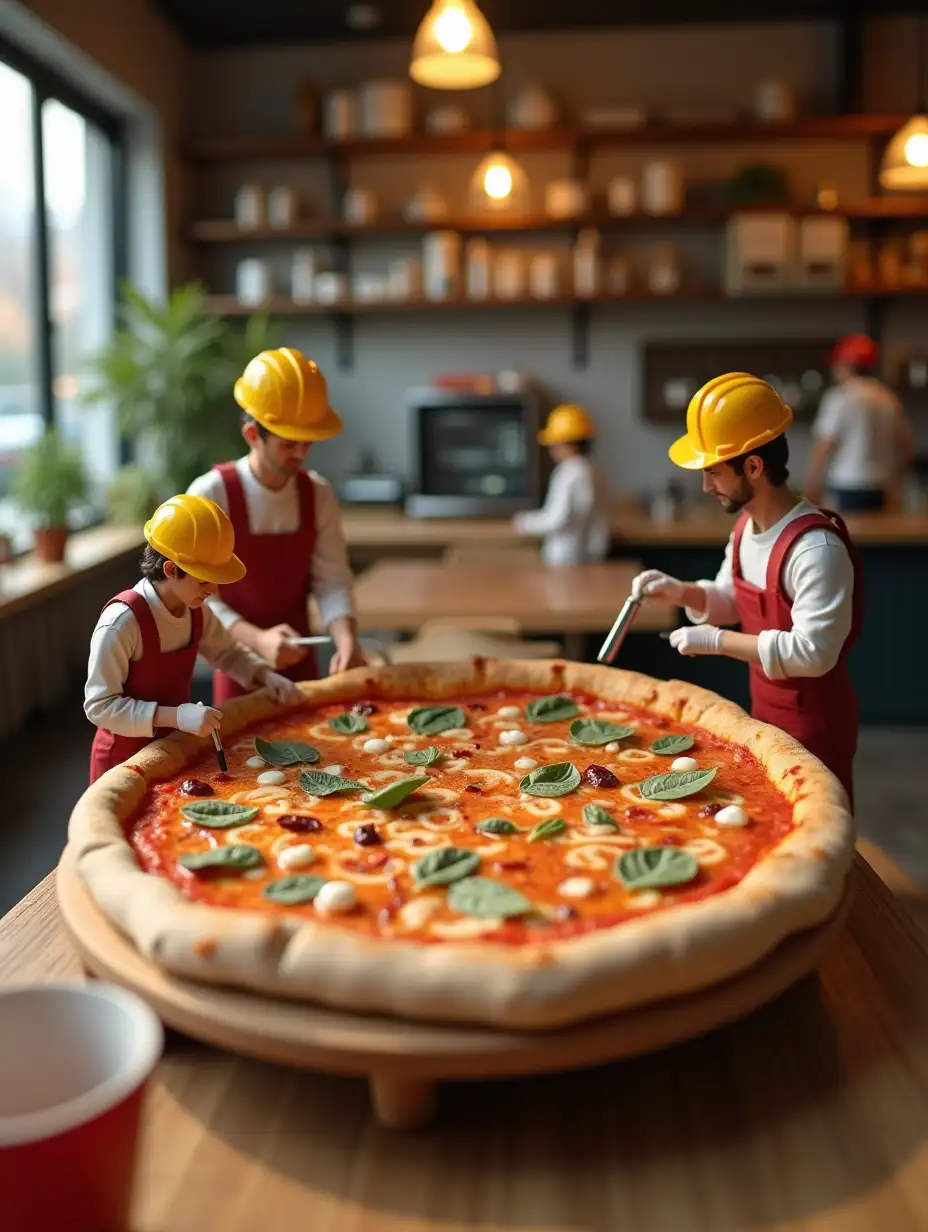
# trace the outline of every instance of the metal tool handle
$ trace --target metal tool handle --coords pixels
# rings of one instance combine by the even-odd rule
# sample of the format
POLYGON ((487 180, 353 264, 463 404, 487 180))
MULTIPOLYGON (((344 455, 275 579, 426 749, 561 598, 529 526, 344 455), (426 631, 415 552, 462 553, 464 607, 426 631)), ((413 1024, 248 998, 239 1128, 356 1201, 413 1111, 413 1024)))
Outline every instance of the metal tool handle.
POLYGON ((629 595, 597 656, 597 662, 612 664, 617 656, 619 650, 639 609, 641 600, 629 595))

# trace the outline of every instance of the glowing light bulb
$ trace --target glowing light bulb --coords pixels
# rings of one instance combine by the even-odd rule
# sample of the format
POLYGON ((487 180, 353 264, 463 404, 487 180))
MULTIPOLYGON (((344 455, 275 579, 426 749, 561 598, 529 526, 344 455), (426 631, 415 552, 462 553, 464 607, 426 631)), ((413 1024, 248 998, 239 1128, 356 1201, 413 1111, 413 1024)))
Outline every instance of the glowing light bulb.
POLYGON ((916 133, 909 138, 904 147, 904 154, 908 164, 915 167, 924 168, 928 167, 928 133, 916 133))
POLYGON ((495 200, 502 200, 510 195, 513 185, 513 179, 509 168, 501 164, 494 164, 487 168, 484 177, 484 188, 487 196, 495 200))
POLYGON ((472 24, 462 9, 456 6, 451 6, 444 9, 435 21, 434 30, 435 38, 443 50, 449 53, 459 53, 465 50, 472 38, 472 24))

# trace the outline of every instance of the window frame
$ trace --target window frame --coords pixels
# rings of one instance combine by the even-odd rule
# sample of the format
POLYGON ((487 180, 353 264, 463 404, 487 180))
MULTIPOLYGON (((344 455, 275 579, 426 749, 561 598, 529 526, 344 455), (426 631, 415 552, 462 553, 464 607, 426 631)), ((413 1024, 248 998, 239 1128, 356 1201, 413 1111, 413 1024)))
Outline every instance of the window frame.
MULTIPOLYGON (((0 35, 0 61, 27 79, 32 87, 31 125, 33 156, 33 183, 36 206, 33 213, 35 294, 33 300, 33 324, 36 339, 40 410, 47 429, 55 425, 55 410, 53 357, 54 327, 50 310, 51 285, 48 217, 45 190, 44 141, 42 117, 44 102, 54 99, 76 113, 103 133, 110 143, 112 172, 110 189, 111 195, 112 238, 111 319, 115 329, 118 321, 118 303, 120 287, 128 276, 126 134, 123 121, 38 60, 0 35)), ((129 442, 120 436, 120 463, 129 461, 131 449, 129 442)))

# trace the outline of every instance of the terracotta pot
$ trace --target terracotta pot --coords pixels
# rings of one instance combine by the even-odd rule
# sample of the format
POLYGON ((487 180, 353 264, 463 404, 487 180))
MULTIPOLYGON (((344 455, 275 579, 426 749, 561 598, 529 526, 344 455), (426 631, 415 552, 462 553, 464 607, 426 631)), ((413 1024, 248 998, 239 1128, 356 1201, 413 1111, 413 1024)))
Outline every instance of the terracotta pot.
POLYGON ((38 559, 45 563, 61 563, 64 559, 66 545, 69 535, 69 529, 65 527, 48 527, 50 528, 35 529, 33 533, 35 554, 38 559))

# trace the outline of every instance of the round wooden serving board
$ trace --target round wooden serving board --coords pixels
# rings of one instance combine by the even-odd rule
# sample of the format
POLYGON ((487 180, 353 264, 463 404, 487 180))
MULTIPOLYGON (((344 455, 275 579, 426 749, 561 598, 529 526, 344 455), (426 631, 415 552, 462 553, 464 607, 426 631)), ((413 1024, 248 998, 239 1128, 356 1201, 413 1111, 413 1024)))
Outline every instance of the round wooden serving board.
POLYGON ((86 969, 93 975, 131 989, 147 1001, 168 1026, 215 1046, 278 1063, 369 1078, 375 1112, 382 1123, 395 1128, 417 1128, 434 1114, 438 1082, 443 1079, 505 1077, 580 1068, 652 1051, 706 1032, 737 1019, 773 999, 814 969, 822 952, 843 926, 853 890, 850 880, 837 910, 824 925, 789 938, 759 964, 738 976, 702 991, 549 1032, 514 1032, 362 1015, 184 980, 166 972, 142 956, 99 910, 76 872, 67 848, 57 869, 57 890, 60 910, 68 932, 86 969))

